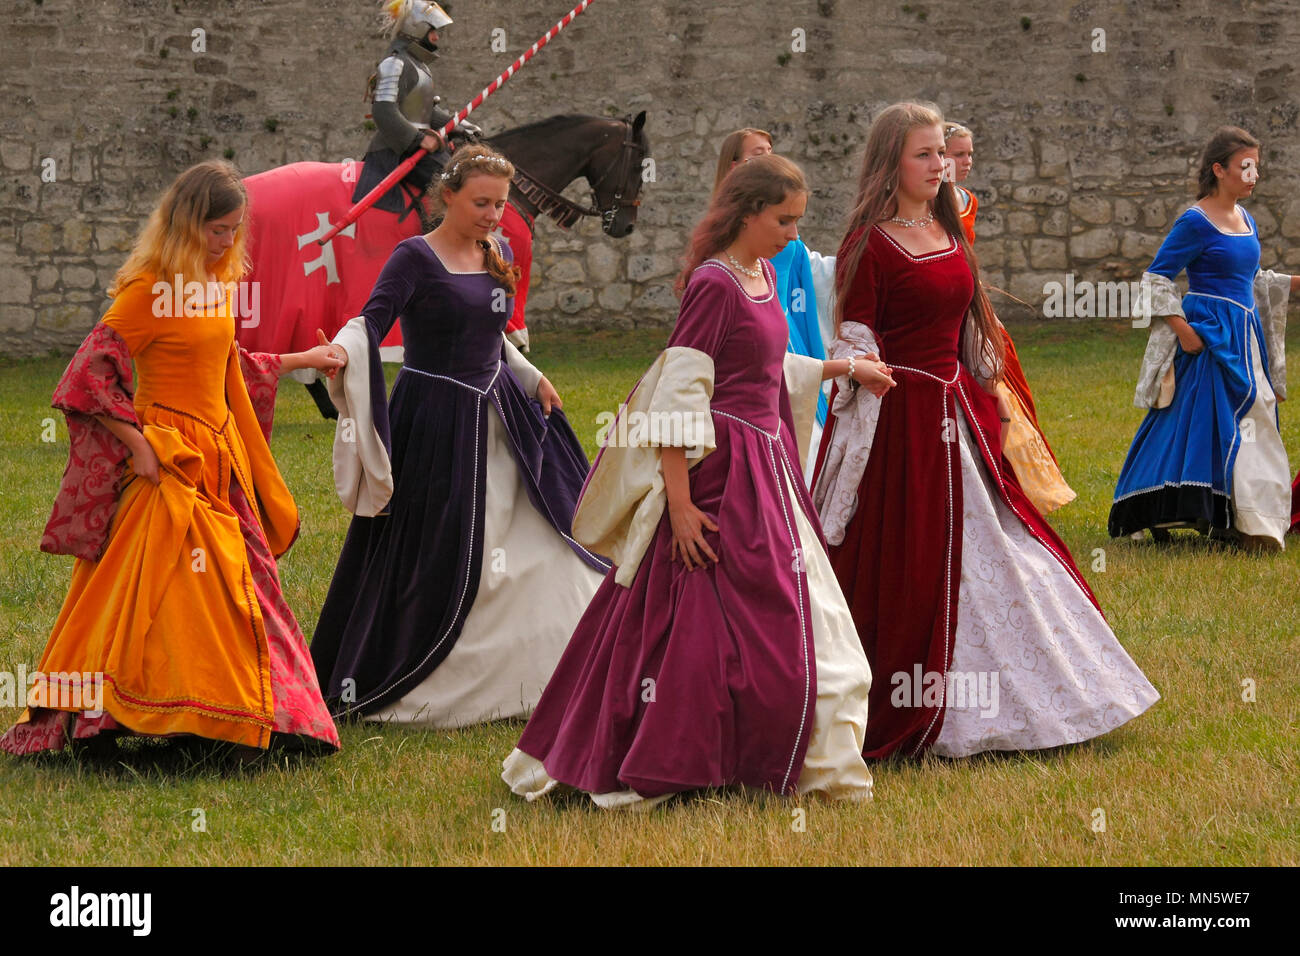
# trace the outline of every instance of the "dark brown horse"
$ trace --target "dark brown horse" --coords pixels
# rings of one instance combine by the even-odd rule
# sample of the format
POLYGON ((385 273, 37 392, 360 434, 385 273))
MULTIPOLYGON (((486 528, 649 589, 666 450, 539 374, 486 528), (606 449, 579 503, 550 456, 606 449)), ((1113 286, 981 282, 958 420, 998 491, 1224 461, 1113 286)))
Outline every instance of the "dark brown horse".
POLYGON ((565 229, 582 216, 600 216, 604 232, 613 238, 622 238, 633 231, 650 146, 644 131, 646 112, 616 120, 578 114, 558 115, 487 138, 486 142, 513 162, 517 169, 510 200, 530 221, 543 212, 565 229), (585 179, 592 192, 592 205, 585 208, 560 195, 577 178, 585 179))

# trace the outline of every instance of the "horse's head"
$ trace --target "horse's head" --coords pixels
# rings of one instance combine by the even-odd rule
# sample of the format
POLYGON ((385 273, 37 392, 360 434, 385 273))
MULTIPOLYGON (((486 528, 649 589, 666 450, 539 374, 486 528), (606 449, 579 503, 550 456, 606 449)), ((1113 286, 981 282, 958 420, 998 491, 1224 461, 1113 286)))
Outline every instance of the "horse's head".
POLYGON ((646 114, 643 110, 635 116, 610 122, 613 128, 605 143, 592 152, 580 173, 592 187, 595 208, 601 213, 603 232, 614 238, 621 238, 633 232, 641 187, 646 178, 646 161, 650 157, 648 140, 644 131, 646 114))

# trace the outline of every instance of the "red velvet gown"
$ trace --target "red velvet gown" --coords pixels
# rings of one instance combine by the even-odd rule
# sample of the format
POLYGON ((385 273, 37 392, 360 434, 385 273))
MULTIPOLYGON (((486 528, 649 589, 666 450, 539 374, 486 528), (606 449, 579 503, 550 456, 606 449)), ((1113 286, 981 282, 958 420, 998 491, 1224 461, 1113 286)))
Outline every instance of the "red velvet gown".
MULTIPOLYGON (((1066 546, 1028 500, 1000 451, 1000 422, 995 400, 959 358, 965 317, 974 292, 973 276, 955 240, 943 251, 915 257, 874 226, 846 299, 843 320, 869 326, 898 385, 885 395, 852 515, 841 543, 828 549, 874 674, 864 755, 917 754, 940 741, 947 719, 954 719, 953 730, 935 751, 952 757, 987 750, 1031 749, 1074 742, 1104 733, 1146 709, 1159 697, 1111 633, 1066 546), (953 679, 992 681, 991 698, 954 716, 953 679)), ((813 486, 817 487, 838 420, 832 417, 822 440, 813 486)), ((860 233, 853 233, 840 250, 840 263, 860 233)))

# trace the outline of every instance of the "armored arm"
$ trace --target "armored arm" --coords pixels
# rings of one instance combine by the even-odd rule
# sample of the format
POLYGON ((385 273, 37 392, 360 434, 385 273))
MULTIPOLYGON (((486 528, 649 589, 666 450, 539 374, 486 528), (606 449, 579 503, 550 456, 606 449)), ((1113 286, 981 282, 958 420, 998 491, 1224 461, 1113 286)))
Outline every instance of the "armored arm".
POLYGON ((373 101, 373 117, 379 132, 388 147, 399 156, 406 155, 423 138, 424 130, 409 120, 399 108, 401 80, 405 64, 399 56, 391 55, 379 63, 373 101))

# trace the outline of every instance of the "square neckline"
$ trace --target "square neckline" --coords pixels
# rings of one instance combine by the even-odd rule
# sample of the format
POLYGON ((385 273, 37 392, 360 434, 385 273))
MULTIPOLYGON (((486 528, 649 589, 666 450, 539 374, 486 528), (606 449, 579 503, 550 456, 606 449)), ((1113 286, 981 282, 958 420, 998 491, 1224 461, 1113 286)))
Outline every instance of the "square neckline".
POLYGON ((879 223, 873 223, 872 228, 876 230, 902 254, 915 262, 921 262, 930 259, 950 254, 959 248, 956 238, 950 232, 948 236, 950 245, 943 249, 917 255, 910 252, 897 240, 882 228, 879 223))
POLYGON ((1192 204, 1189 209, 1196 210, 1205 220, 1211 226, 1222 235, 1236 237, 1247 237, 1255 235, 1255 225, 1253 220, 1242 206, 1238 202, 1233 208, 1241 210, 1242 216, 1250 228, 1245 232, 1228 232, 1218 226, 1198 204, 1192 204))
POLYGON ((446 265, 428 240, 427 235, 421 234, 418 238, 422 244, 435 259, 443 270, 450 275, 474 275, 487 274, 487 269, 468 271, 460 271, 452 270, 446 265))

